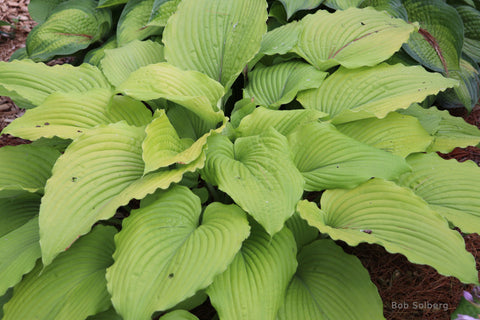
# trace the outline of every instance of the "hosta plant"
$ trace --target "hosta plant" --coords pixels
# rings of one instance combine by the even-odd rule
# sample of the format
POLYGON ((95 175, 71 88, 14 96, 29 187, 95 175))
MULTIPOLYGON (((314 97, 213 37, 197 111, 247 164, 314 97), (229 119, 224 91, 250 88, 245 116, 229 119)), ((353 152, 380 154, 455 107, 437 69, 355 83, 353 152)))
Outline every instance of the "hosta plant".
MULTIPOLYGON (((382 300, 358 258, 343 252, 337 241, 353 246, 363 242, 379 244, 392 253, 401 253, 414 263, 428 264, 444 275, 453 276, 465 283, 479 284, 475 262, 456 227, 469 234, 480 231, 480 169, 472 162, 461 163, 442 159, 435 153, 480 143, 480 130, 430 105, 436 95, 462 85, 456 78, 410 63, 401 49, 422 30, 421 25, 371 7, 332 10, 316 9, 321 1, 284 1, 272 3, 262 0, 176 0, 174 13, 162 16, 165 22, 157 31, 162 40, 136 39, 91 53, 85 64, 48 66, 28 59, 0 63, 0 94, 9 96, 28 110, 1 132, 34 141, 26 145, 0 148, 0 303, 4 320, 21 319, 198 319, 188 311, 209 300, 220 319, 383 319, 382 300)), ((144 6, 162 6, 168 1, 100 1, 97 6, 124 5, 136 17, 144 6)))

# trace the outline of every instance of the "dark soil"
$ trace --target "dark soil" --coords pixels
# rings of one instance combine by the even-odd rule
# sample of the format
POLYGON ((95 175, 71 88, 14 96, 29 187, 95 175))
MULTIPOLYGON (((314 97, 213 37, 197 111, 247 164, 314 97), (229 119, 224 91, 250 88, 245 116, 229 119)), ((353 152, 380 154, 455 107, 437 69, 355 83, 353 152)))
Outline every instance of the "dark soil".
MULTIPOLYGON (((464 285, 454 278, 440 275, 430 266, 412 264, 403 255, 387 253, 383 247, 376 245, 362 244, 353 248, 340 243, 344 248, 346 252, 356 255, 369 272, 373 281, 377 287, 384 303, 384 315, 389 320, 446 320, 450 319, 450 315, 456 308, 464 290, 472 287, 464 285)), ((28 14, 27 7, 29 0, 6 1, 0 2, 0 19, 11 23, 13 27, 0 27, 0 57, 0 61, 7 61, 13 52, 18 48, 24 47, 27 34, 35 24, 28 14), (12 36, 5 35, 6 32, 12 36)), ((0 131, 16 118, 22 115, 24 111, 15 106, 9 98, 0 96, 0 131)), ((454 158, 460 161, 472 160, 480 165, 480 149, 473 147, 457 148, 450 153, 442 155, 446 159, 454 158)), ((476 234, 464 235, 467 250, 473 254, 477 262, 477 269, 480 269, 480 237, 476 234)), ((480 106, 477 106, 470 115, 464 110, 457 110, 455 115, 463 117, 466 121, 480 127, 480 106)), ((193 311, 202 319, 211 319, 212 309, 208 302, 193 311)), ((0 135, 0 146, 28 143, 28 141, 6 135, 0 135)))

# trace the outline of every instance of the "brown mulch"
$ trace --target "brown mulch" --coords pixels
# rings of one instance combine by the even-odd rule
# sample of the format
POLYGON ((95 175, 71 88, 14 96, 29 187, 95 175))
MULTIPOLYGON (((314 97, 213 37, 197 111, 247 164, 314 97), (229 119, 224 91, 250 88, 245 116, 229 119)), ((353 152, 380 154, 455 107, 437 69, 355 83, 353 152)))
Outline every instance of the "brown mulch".
MULTIPOLYGON (((362 244, 354 248, 343 245, 345 251, 356 255, 369 272, 373 281, 377 287, 384 303, 384 315, 389 320, 446 320, 450 319, 450 315, 456 308, 465 289, 471 289, 471 286, 464 285, 454 278, 440 275, 430 266, 411 264, 402 254, 389 254, 383 247, 376 245, 362 244)), ((11 33, 14 37, 0 36, 0 61, 7 61, 12 53, 18 48, 25 46, 25 40, 29 31, 34 27, 35 23, 30 19, 27 7, 29 0, 0 0, 0 20, 4 20, 14 25, 14 27, 0 27, 0 31, 11 33)), ((9 98, 0 96, 0 131, 16 118, 22 115, 24 111, 15 106, 9 98)), ((442 156, 447 159, 454 158, 460 161, 473 160, 480 165, 480 149, 473 147, 457 148, 450 153, 442 156)), ((480 269, 480 237, 476 234, 464 235, 467 250, 473 254, 477 262, 477 269, 480 269)), ((476 125, 480 128, 480 106, 477 106, 469 116, 464 110, 456 111, 458 116, 462 116, 467 122, 476 125)), ((29 142, 18 138, 3 134, 0 138, 0 147, 7 145, 16 145, 29 142)), ((206 315, 213 310, 206 304, 196 309, 196 315, 206 315)), ((200 319, 210 319, 209 315, 200 319)))

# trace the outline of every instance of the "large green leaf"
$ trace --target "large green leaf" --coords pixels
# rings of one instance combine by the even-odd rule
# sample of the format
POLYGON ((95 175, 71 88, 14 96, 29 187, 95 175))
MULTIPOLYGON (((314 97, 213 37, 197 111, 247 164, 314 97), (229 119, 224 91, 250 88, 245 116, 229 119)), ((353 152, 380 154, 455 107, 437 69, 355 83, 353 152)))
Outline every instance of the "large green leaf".
POLYGON ((106 7, 113 6, 121 4, 124 4, 128 2, 128 0, 99 0, 98 8, 99 7, 106 7))
POLYGON ((480 11, 469 6, 457 6, 455 8, 460 15, 464 25, 464 37, 465 35, 464 41, 463 52, 466 54, 476 62, 480 64, 480 35, 478 31, 480 27, 480 11))
POLYGON ((68 55, 80 50, 86 48, 91 44, 102 39, 109 32, 112 22, 112 17, 109 9, 97 9, 97 0, 85 0, 81 1, 73 0, 68 0, 58 5, 50 14, 45 22, 35 27, 29 34, 26 41, 27 52, 30 58, 37 61, 47 61, 57 55, 68 55))
POLYGON ((178 7, 177 11, 169 20, 164 32, 163 39, 165 46, 165 54, 167 61, 180 68, 190 70, 196 70, 202 72, 229 88, 246 65, 255 55, 259 50, 262 37, 267 29, 266 23, 267 17, 267 2, 263 0, 183 0, 178 7))
POLYGON ((278 109, 282 104, 286 104, 292 101, 299 91, 309 89, 318 88, 328 74, 318 70, 314 67, 308 64, 301 62, 286 62, 269 67, 255 68, 249 75, 249 82, 245 89, 243 94, 244 98, 250 98, 258 105, 274 109, 278 109))
POLYGON ((91 233, 83 237, 66 252, 61 255, 50 265, 44 268, 39 261, 33 271, 26 276, 20 284, 15 287, 13 297, 4 307, 5 316, 2 320, 35 319, 42 320, 61 319, 84 320, 87 316, 92 315, 109 308, 110 304, 105 277, 106 269, 113 261, 111 256, 114 250, 113 237, 117 230, 112 227, 97 226, 91 233))
POLYGON ((351 188, 373 177, 379 177, 387 179, 394 179, 410 169, 403 158, 367 145, 353 139, 337 131, 333 125, 325 123, 310 123, 300 127, 289 135, 288 139, 294 158, 294 162, 306 181, 305 190, 310 191, 319 191, 332 188, 351 188))
POLYGON ((459 61, 462 49, 464 28, 460 16, 455 9, 447 4, 442 0, 402 0, 403 4, 407 10, 409 21, 419 21, 421 30, 417 33, 412 34, 404 48, 413 58, 428 68, 436 71, 449 73, 452 68, 454 70, 459 68, 459 61))
POLYGON ((117 48, 116 36, 114 35, 104 42, 101 46, 91 50, 86 54, 83 60, 86 63, 88 63, 97 67, 101 66, 100 65, 100 62, 103 58, 105 54, 105 50, 108 49, 113 49, 117 48))
POLYGON ((183 310, 175 310, 164 315, 159 319, 164 320, 198 320, 198 318, 192 314, 187 311, 183 310))
POLYGON ((139 100, 147 101, 161 98, 170 100, 183 106, 192 111, 202 118, 210 122, 215 123, 223 120, 223 113, 217 110, 216 105, 219 100, 224 94, 224 89, 220 84, 201 73, 196 71, 184 71, 168 63, 158 63, 141 68, 134 72, 121 84, 117 87, 117 91, 139 100))
POLYGON ((416 26, 399 19, 393 18, 385 12, 379 12, 372 8, 359 9, 351 8, 344 11, 337 11, 333 14, 321 9, 314 14, 306 16, 301 22, 303 30, 300 35, 296 46, 293 50, 312 64, 321 70, 326 70, 339 64, 347 68, 356 68, 364 66, 373 66, 387 59, 400 49, 403 43, 407 41, 411 33, 415 31, 416 26))
POLYGON ((298 21, 293 21, 291 22, 268 32, 263 36, 261 44, 260 53, 268 55, 281 54, 285 54, 293 49, 296 44, 301 33, 303 31, 302 26, 298 21))
POLYGON ((163 48, 161 44, 149 40, 145 41, 133 40, 123 47, 105 50, 105 55, 100 63, 102 71, 113 86, 117 86, 124 82, 132 72, 144 66, 164 61, 163 48))
POLYGON ((471 233, 480 233, 480 199, 478 196, 478 191, 480 187, 480 169, 475 163, 471 161, 460 163, 455 160, 444 160, 434 153, 427 154, 417 154, 411 155, 406 159, 412 168, 412 172, 402 175, 399 180, 400 185, 411 188, 415 193, 421 197, 435 210, 464 232, 471 233))
POLYGON ((478 283, 478 275, 473 257, 465 248, 465 244, 460 234, 456 231, 450 229, 446 220, 436 212, 432 210, 424 200, 414 194, 412 190, 401 187, 392 182, 377 179, 373 179, 351 190, 342 189, 328 190, 322 195, 320 209, 313 203, 306 201, 299 202, 297 209, 302 217, 322 232, 328 234, 332 239, 344 241, 351 246, 355 246, 362 242, 381 244, 388 252, 404 254, 412 263, 427 264, 435 268, 440 274, 457 277, 461 281, 465 283, 478 283))
POLYGON ((383 319, 383 305, 375 285, 371 282, 367 271, 356 257, 347 254, 331 240, 318 240, 303 248, 298 255, 298 268, 288 287, 284 303, 278 314, 278 320, 301 319, 317 320, 338 319, 352 319, 365 320, 383 319))
POLYGON ((318 229, 315 228, 309 225, 305 220, 301 218, 298 212, 297 212, 286 221, 286 225, 293 235, 295 239, 297 245, 297 249, 299 250, 308 244, 314 241, 319 235, 318 229))
POLYGON ((359 6, 363 1, 364 0, 325 0, 324 5, 336 10, 344 10, 350 8, 355 8, 359 6))
POLYGON ((298 99, 305 108, 317 109, 329 114, 334 123, 342 123, 370 117, 384 118, 389 112, 407 108, 414 102, 421 102, 428 96, 455 86, 458 82, 452 79, 448 79, 437 73, 428 72, 420 66, 414 66, 408 67, 401 64, 391 65, 384 63, 374 67, 365 67, 352 70, 341 67, 323 82, 319 88, 305 91, 298 94, 298 99))
POLYGON ((0 283, 0 295, 3 295, 9 287, 16 285, 21 280, 22 276, 32 270, 35 265, 35 261, 41 256, 39 241, 38 219, 37 215, 40 204, 40 196, 33 194, 27 194, 17 197, 5 199, 0 199, 0 283))
POLYGON ((117 249, 114 254, 115 263, 107 271, 108 288, 112 295, 112 301, 116 309, 125 319, 150 319, 153 312, 166 310, 211 284, 215 275, 224 271, 240 248, 243 240, 249 236, 249 226, 245 214, 238 206, 215 203, 208 206, 203 213, 199 198, 184 186, 175 186, 167 191, 157 193, 145 199, 140 209, 136 210, 124 222, 123 228, 116 238, 117 249))
POLYGON ((30 0, 28 7, 28 11, 30 16, 38 23, 43 23, 56 7, 61 3, 68 0, 30 0))
POLYGON ((202 174, 206 180, 218 186, 220 190, 226 192, 239 205, 262 225, 271 236, 282 229, 285 221, 295 212, 295 205, 302 195, 304 180, 296 168, 291 158, 290 152, 286 138, 271 127, 261 135, 239 138, 233 143, 224 135, 213 135, 208 138, 207 160, 202 174))
POLYGON ((212 304, 222 319, 241 320, 260 319, 275 320, 278 310, 281 306, 288 283, 295 272, 297 264, 296 257, 296 244, 291 232, 286 227, 272 237, 257 224, 252 230, 251 234, 224 273, 216 277, 213 283, 207 290, 212 304))
POLYGON ((402 18, 403 20, 408 21, 408 15, 406 10, 402 3, 402 0, 365 0, 361 2, 360 6, 361 8, 368 7, 373 7, 377 10, 381 11, 385 11, 394 17, 398 18, 402 18))
POLYGON ((291 19, 289 18, 296 12, 300 10, 308 10, 313 9, 319 6, 324 0, 278 0, 284 5, 287 15, 287 19, 291 19))
POLYGON ((122 96, 115 96, 112 90, 106 89, 92 89, 88 91, 80 93, 75 92, 67 93, 60 92, 49 95, 39 107, 28 110, 23 116, 13 121, 3 132, 27 139, 32 140, 36 140, 42 137, 50 138, 55 136, 67 139, 72 139, 77 137, 92 128, 101 124, 113 123, 124 120, 129 124, 139 126, 145 125, 150 122, 152 118, 151 113, 141 102, 122 96))
POLYGON ((154 34, 161 34, 161 29, 157 27, 147 25, 151 16, 155 0, 129 0, 125 6, 120 17, 117 28, 117 41, 120 47, 134 40, 142 40, 154 34))
POLYGON ((235 131, 238 136, 246 136, 259 135, 261 134, 270 127, 272 127, 281 134, 286 136, 288 135, 299 126, 311 122, 315 122, 326 114, 319 111, 312 109, 286 110, 270 110, 262 107, 258 107, 250 114, 244 117, 235 131))
POLYGON ((417 118, 410 116, 392 112, 382 119, 374 118, 363 119, 338 125, 336 127, 339 131, 359 141, 377 148, 383 150, 387 151, 400 156, 405 157, 412 153, 426 151, 433 141, 433 137, 424 129, 417 118))
POLYGON ((437 151, 446 153, 450 152, 456 147, 461 147, 474 146, 480 143, 480 130, 475 126, 469 124, 459 117, 451 116, 446 110, 441 111, 434 107, 427 109, 423 108, 417 104, 414 104, 405 110, 399 110, 400 113, 418 118, 421 124, 425 129, 434 139, 427 151, 437 151))
POLYGON ((112 307, 106 311, 102 312, 92 316, 88 317, 86 320, 122 320, 122 318, 116 313, 114 308, 112 307))
POLYGON ((3 314, 4 316, 3 309, 3 305, 9 301, 10 300, 13 293, 13 288, 10 288, 7 292, 7 293, 1 296, 0 297, 0 319, 3 319, 3 314))
POLYGON ((41 104, 49 94, 59 91, 62 92, 84 92, 94 88, 112 88, 100 70, 93 66, 86 64, 76 67, 69 64, 59 65, 51 67, 41 63, 35 63, 30 60, 16 60, 11 62, 0 62, 0 95, 4 96, 8 96, 22 104, 22 107, 31 107, 41 104))
POLYGON ((177 9, 179 4, 182 0, 155 0, 152 14, 148 23, 148 26, 157 26, 162 27, 166 26, 168 19, 175 13, 177 9))
POLYGON ((43 194, 44 187, 47 180, 51 175, 52 168, 55 162, 60 155, 60 152, 53 148, 47 147, 42 147, 25 144, 17 146, 7 146, 0 149, 0 198, 7 198, 16 195, 25 193, 25 191, 43 194))

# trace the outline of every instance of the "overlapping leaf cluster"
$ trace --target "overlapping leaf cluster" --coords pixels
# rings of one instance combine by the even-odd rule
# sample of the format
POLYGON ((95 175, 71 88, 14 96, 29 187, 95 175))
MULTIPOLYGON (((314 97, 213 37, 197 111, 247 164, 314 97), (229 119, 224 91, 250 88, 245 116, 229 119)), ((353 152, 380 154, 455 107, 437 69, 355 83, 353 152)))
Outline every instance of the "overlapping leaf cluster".
POLYGON ((478 99, 478 60, 472 48, 480 41, 473 32, 462 34, 478 20, 478 3, 469 1, 451 6, 441 1, 326 1, 186 0, 74 1, 31 2, 33 17, 43 22, 31 33, 23 59, 0 63, 0 94, 7 95, 28 111, 2 131, 35 142, 31 144, 0 149, 0 290, 3 319, 198 319, 188 311, 209 299, 221 319, 383 319, 381 298, 358 259, 345 253, 333 240, 341 240, 353 246, 363 242, 380 244, 390 252, 403 254, 412 262, 431 265, 441 274, 454 276, 466 283, 478 283, 474 257, 466 251, 462 236, 453 227, 469 234, 480 231, 479 168, 472 162, 443 161, 436 153, 480 143, 480 130, 430 105, 435 101, 459 101, 469 108, 472 99, 478 99), (38 61, 92 47, 100 39, 106 39, 116 22, 115 36, 86 54, 84 64, 48 66, 38 61), (456 42, 455 32, 461 34, 461 43, 456 42), (428 10, 440 3, 437 13, 428 10), (453 25, 441 25, 444 17, 453 25))

